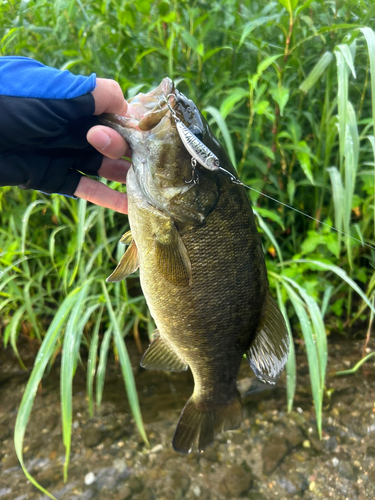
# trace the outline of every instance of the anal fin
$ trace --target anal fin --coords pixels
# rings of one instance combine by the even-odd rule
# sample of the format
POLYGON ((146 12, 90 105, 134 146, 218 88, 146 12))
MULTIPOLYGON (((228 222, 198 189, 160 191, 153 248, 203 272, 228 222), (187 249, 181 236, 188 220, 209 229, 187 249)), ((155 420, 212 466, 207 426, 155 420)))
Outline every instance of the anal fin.
POLYGON ((143 368, 149 369, 162 370, 174 372, 186 371, 188 369, 188 365, 180 359, 178 355, 173 351, 160 335, 158 330, 155 330, 152 341, 142 358, 140 363, 143 368))
POLYGON ((263 307, 261 316, 254 340, 246 353, 247 358, 250 365, 255 374, 260 380, 274 385, 283 370, 288 357, 289 347, 289 336, 283 316, 275 301, 268 290, 263 307))
MULTIPOLYGON (((137 270, 139 266, 139 262, 138 251, 134 240, 132 240, 128 248, 120 260, 117 266, 113 272, 106 280, 108 282, 116 282, 120 281, 137 270)), ((128 235, 126 232, 122 238, 128 235)))

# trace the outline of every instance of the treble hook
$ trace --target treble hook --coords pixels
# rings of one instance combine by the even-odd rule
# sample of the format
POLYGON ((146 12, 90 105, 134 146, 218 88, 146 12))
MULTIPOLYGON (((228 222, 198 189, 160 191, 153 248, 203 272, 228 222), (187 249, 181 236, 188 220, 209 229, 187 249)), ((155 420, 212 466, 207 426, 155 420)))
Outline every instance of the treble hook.
POLYGON ((198 184, 199 182, 199 175, 196 169, 195 168, 197 163, 194 157, 191 158, 192 174, 191 172, 192 178, 188 181, 184 178, 186 177, 183 177, 183 181, 187 184, 194 183, 194 184, 198 184))
POLYGON ((162 102, 164 102, 166 104, 170 111, 173 117, 176 121, 180 121, 175 112, 169 103, 169 100, 172 96, 176 101, 177 99, 175 95, 171 93, 166 96, 163 95, 159 100, 158 103, 159 106, 162 110, 161 103, 162 102))

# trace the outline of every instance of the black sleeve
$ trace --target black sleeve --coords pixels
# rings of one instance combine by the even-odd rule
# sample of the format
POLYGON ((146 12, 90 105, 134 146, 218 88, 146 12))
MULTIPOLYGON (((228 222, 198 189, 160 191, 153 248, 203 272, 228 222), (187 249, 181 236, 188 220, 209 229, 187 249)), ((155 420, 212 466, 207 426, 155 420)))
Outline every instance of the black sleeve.
POLYGON ((87 130, 100 122, 93 115, 95 108, 93 94, 88 93, 81 96, 69 99, 46 99, 0 95, 0 186, 16 185, 24 189, 34 189, 49 193, 73 195, 83 173, 92 175, 96 175, 104 157, 86 141, 87 130))

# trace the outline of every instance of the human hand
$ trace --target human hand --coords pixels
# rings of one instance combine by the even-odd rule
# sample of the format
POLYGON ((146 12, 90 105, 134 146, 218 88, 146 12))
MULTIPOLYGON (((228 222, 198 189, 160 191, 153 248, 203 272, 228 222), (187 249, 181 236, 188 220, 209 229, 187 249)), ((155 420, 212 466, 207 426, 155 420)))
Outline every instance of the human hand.
MULTIPOLYGON (((121 159, 122 156, 131 156, 131 152, 129 146, 119 133, 108 127, 100 125, 96 125, 89 130, 87 134, 87 140, 94 147, 104 156, 102 164, 98 171, 98 175, 109 180, 125 183, 127 172, 131 165, 129 161, 121 159)), ((95 204, 109 208, 121 213, 127 213, 127 194, 113 190, 99 181, 96 181, 87 177, 82 177, 78 185, 74 195, 80 198, 85 199, 95 204)), ((113 80, 98 78, 96 87, 92 93, 95 101, 95 115, 99 115, 103 113, 115 113, 122 116, 127 116, 130 106, 124 98, 119 84, 113 80)))
POLYGON ((0 57, 0 108, 2 112, 2 119, 0 123, 0 186, 18 186, 23 189, 33 189, 48 193, 58 193, 70 196, 75 195, 123 213, 127 213, 127 200, 126 195, 113 190, 101 183, 83 175, 100 175, 110 180, 125 182, 130 163, 120 158, 131 154, 127 144, 116 131, 100 125, 96 116, 104 112, 114 112, 120 115, 125 115, 130 112, 131 108, 123 97, 120 86, 114 80, 98 79, 93 75, 86 77, 46 66, 32 59, 16 56, 0 57))

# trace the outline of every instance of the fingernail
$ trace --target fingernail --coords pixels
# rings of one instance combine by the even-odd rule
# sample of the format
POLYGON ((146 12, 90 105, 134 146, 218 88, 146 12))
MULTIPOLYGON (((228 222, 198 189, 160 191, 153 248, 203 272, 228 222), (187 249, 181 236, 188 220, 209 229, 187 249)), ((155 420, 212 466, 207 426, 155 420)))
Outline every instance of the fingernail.
POLYGON ((101 130, 94 130, 88 132, 87 138, 90 143, 91 144, 96 148, 102 150, 106 149, 110 144, 111 142, 111 137, 103 131, 101 130))

